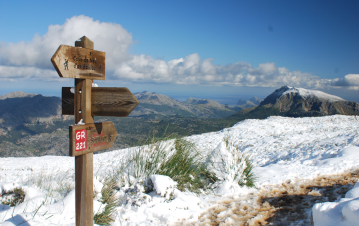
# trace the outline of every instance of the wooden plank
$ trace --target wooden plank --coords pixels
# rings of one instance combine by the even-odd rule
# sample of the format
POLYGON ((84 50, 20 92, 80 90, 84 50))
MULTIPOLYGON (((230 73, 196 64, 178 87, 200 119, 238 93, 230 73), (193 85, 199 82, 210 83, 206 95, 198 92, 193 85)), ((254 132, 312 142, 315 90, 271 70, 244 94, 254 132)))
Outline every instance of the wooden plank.
POLYGON ((51 61, 54 66, 60 77, 69 78, 92 79, 105 80, 105 52, 97 51, 91 49, 78 47, 74 47, 65 45, 60 45, 60 46, 55 53, 51 59, 51 61))
POLYGON ((77 156, 86 154, 112 147, 113 144, 116 138, 118 133, 112 122, 103 122, 99 123, 93 123, 82 125, 75 125, 69 127, 70 149, 70 156, 77 156))
MULTIPOLYGON (((136 97, 132 94, 128 88, 116 87, 92 87, 91 92, 91 112, 92 116, 110 116, 125 117, 129 115, 132 111, 139 103, 136 97)), ((70 92, 71 87, 62 87, 62 115, 74 115, 74 105, 73 107, 74 99, 74 94, 70 92)))
POLYGON ((132 94, 128 88, 97 87, 92 89, 92 105, 91 112, 92 110, 92 115, 97 116, 112 116, 125 117, 129 115, 132 111, 139 103, 136 97, 132 94))
POLYGON ((91 98, 92 92, 92 86, 93 80, 87 79, 86 78, 83 82, 82 91, 83 99, 82 97, 81 108, 84 123, 88 124, 89 123, 94 123, 94 121, 92 115, 91 104, 92 96, 91 98))
POLYGON ((93 215, 93 157, 93 153, 89 153, 84 155, 78 156, 75 157, 75 195, 76 203, 75 201, 76 215, 76 226, 94 226, 93 215))
MULTIPOLYGON (((75 157, 75 197, 76 219, 76 226, 94 226, 93 215, 93 152, 89 153, 85 153, 75 157)), ((74 106, 73 108, 75 112, 75 124, 82 119, 85 123, 93 123, 93 118, 91 115, 91 110, 90 106, 91 100, 91 90, 92 80, 75 78, 75 93, 74 106)), ((83 36, 80 41, 74 43, 88 50, 93 49, 93 42, 83 36)), ((71 147, 72 143, 70 139, 70 153, 72 152, 71 147)), ((104 69, 103 72, 103 79, 105 79, 104 74, 104 69)), ((82 49, 77 47, 76 46, 76 50, 82 49)), ((82 131, 87 135, 86 130, 82 131)), ((106 61, 103 58, 103 63, 106 61)), ((97 63, 92 60, 95 64, 97 63)))

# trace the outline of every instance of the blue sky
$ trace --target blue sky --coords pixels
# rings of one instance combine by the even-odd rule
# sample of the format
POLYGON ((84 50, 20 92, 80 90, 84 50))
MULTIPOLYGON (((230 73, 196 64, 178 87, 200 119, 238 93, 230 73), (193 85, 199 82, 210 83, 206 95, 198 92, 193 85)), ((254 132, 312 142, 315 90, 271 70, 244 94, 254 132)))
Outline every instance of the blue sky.
POLYGON ((95 43, 95 50, 106 51, 106 80, 95 82, 100 86, 128 87, 133 92, 149 91, 165 94, 182 101, 190 97, 214 99, 222 103, 235 104, 239 98, 245 99, 255 95, 263 98, 283 85, 321 90, 351 100, 359 101, 358 93, 359 85, 359 21, 357 12, 359 1, 185 1, 20 1, 8 1, 0 0, 0 74, 1 88, 0 95, 19 90, 32 93, 61 96, 61 86, 73 86, 73 79, 59 78, 52 65, 50 59, 60 44, 73 45, 75 40, 85 35, 95 43))

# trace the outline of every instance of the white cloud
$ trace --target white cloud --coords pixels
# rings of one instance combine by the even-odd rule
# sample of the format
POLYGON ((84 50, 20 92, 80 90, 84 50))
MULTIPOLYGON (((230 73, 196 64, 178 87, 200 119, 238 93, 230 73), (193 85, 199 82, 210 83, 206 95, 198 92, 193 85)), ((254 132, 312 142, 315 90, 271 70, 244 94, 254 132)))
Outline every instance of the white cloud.
POLYGON ((133 42, 131 34, 125 30, 122 26, 118 24, 95 21, 91 18, 82 15, 80 16, 75 16, 69 19, 62 25, 50 25, 48 28, 48 32, 42 37, 36 34, 31 42, 9 43, 0 42, 0 65, 17 66, 33 66, 41 68, 53 69, 50 59, 58 47, 62 44, 73 46, 75 41, 85 35, 94 42, 95 50, 98 50, 106 52, 106 65, 108 69, 113 70, 118 61, 123 61, 128 59, 128 48, 133 42))
POLYGON ((60 79, 56 71, 48 69, 39 69, 41 68, 22 66, 23 67, 5 66, 1 66, 0 64, 0 81, 16 81, 20 79, 39 79, 43 81, 51 81, 58 80, 60 79))
POLYGON ((278 87, 284 85, 289 85, 298 87, 313 88, 322 88, 330 84, 329 80, 320 78, 311 74, 298 71, 290 71, 284 67, 280 68, 276 67, 274 63, 262 63, 256 68, 247 63, 239 62, 234 64, 222 65, 212 65, 212 59, 206 59, 202 61, 197 53, 193 53, 185 58, 176 59, 168 62, 161 60, 156 60, 149 56, 140 55, 140 56, 133 55, 130 61, 122 62, 114 73, 112 79, 124 79, 135 82, 148 82, 163 83, 186 84, 209 85, 223 85, 246 86, 273 87, 278 87))
POLYGON ((333 80, 332 83, 333 86, 359 86, 359 74, 347 74, 349 75, 345 75, 344 78, 339 79, 339 78, 333 80))
POLYGON ((154 59, 150 56, 129 54, 128 49, 133 44, 132 35, 119 24, 95 21, 89 17, 81 15, 70 18, 63 25, 49 25, 47 33, 43 36, 35 35, 31 42, 9 43, 0 42, 0 79, 10 81, 22 78, 29 79, 55 80, 59 78, 56 74, 50 60, 60 44, 73 45, 75 40, 85 35, 95 43, 95 50, 106 51, 106 80, 115 79, 133 83, 140 82, 182 84, 247 86, 270 87, 279 87, 283 85, 288 85, 297 87, 321 89, 333 85, 340 86, 359 85, 359 75, 347 75, 343 78, 334 80, 322 79, 317 76, 299 71, 290 71, 284 67, 278 67, 272 62, 262 63, 255 67, 245 62, 223 65, 213 65, 213 59, 201 59, 198 53, 194 53, 182 58, 169 61, 154 59))

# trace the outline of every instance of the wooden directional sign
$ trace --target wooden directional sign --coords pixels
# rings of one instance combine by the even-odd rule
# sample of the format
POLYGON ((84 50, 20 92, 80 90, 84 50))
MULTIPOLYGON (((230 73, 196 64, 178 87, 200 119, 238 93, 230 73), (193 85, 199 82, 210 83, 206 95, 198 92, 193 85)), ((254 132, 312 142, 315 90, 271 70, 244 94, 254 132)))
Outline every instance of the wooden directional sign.
MULTIPOLYGON (((91 116, 111 116, 124 117, 128 116, 131 112, 139 103, 135 96, 132 94, 128 88, 116 87, 117 88, 109 87, 92 87, 91 92, 91 116)), ((71 87, 62 87, 62 115, 74 115, 74 93, 70 92, 71 87)))
POLYGON ((60 77, 71 78, 90 79, 105 80, 105 52, 97 51, 90 49, 85 48, 75 47, 64 45, 60 45, 60 46, 55 53, 51 59, 51 61, 54 66, 60 77))
POLYGON ((84 121, 85 125, 75 125, 69 127, 70 148, 70 156, 75 156, 75 194, 76 226, 92 226, 94 221, 93 212, 93 152, 112 147, 118 133, 117 132, 112 122, 94 123, 93 116, 120 116, 125 117, 140 103, 127 88, 105 88, 92 87, 93 79, 105 80, 105 52, 95 51, 93 42, 85 36, 84 36, 75 42, 75 47, 62 45, 56 51, 51 60, 60 77, 71 78, 75 78, 75 86, 71 92, 69 87, 62 87, 62 110, 64 115, 74 115, 75 122, 84 121))
POLYGON ((70 156, 77 156, 86 154, 112 147, 118 133, 114 126, 112 122, 103 122, 99 123, 94 123, 82 125, 69 126, 70 135, 69 133, 70 141, 70 156))

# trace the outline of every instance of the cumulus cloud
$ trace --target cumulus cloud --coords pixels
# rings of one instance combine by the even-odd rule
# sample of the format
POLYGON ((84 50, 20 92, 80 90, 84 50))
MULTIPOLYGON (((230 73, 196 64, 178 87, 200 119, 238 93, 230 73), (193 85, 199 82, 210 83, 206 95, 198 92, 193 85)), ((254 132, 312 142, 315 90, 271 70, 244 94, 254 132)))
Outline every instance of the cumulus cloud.
POLYGON ((319 89, 333 85, 339 86, 359 85, 359 75, 348 75, 341 79, 332 80, 322 79, 317 76, 299 71, 290 71, 284 67, 278 67, 272 62, 262 63, 255 67, 248 63, 242 62, 224 65, 213 65, 213 59, 201 59, 198 53, 194 53, 179 59, 175 59, 168 61, 154 59, 150 56, 129 54, 128 49, 134 42, 131 34, 119 24, 96 21, 89 17, 81 15, 70 18, 63 25, 49 25, 47 33, 43 36, 35 35, 31 42, 8 43, 0 42, 0 81, 12 81, 20 78, 50 80, 56 80, 60 78, 54 70, 50 60, 60 44, 74 45, 74 41, 84 35, 94 41, 95 49, 106 52, 106 79, 120 79, 131 83, 142 82, 182 84, 247 86, 270 87, 278 87, 284 85, 299 87, 319 89))
POLYGON ((39 79, 43 81, 52 81, 55 79, 60 79, 56 71, 48 69, 42 69, 34 67, 29 67, 25 66, 21 67, 7 66, 1 66, 0 64, 0 81, 16 81, 19 79, 39 79))
POLYGON ((249 64, 242 62, 238 62, 234 64, 222 65, 212 65, 213 59, 206 59, 202 61, 196 52, 184 58, 177 59, 166 62, 162 60, 156 60, 149 56, 140 55, 140 56, 132 55, 131 60, 121 63, 114 73, 111 79, 123 79, 138 82, 150 82, 163 83, 186 84, 209 85, 225 85, 246 86, 277 87, 283 85, 288 85, 300 87, 315 88, 322 88, 330 83, 330 80, 320 78, 311 74, 298 71, 290 71, 284 67, 278 67, 273 63, 262 63, 256 68, 249 64))
POLYGON ((331 83, 334 86, 359 86, 359 74, 347 74, 349 75, 345 75, 344 78, 339 79, 339 78, 333 80, 331 83))
POLYGON ((106 65, 108 69, 113 69, 118 61, 123 61, 128 59, 128 48, 133 42, 131 34, 124 29, 121 25, 112 23, 107 23, 96 21, 89 17, 81 15, 82 16, 75 16, 69 19, 62 25, 50 25, 48 28, 48 32, 42 37, 36 34, 30 42, 8 43, 0 42, 0 64, 10 66, 32 66, 44 69, 53 69, 50 59, 60 44, 69 45, 74 46, 75 41, 85 35, 93 41, 95 45, 95 50, 100 50, 106 52, 106 65))

